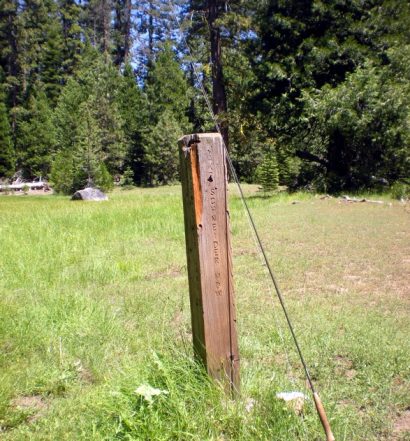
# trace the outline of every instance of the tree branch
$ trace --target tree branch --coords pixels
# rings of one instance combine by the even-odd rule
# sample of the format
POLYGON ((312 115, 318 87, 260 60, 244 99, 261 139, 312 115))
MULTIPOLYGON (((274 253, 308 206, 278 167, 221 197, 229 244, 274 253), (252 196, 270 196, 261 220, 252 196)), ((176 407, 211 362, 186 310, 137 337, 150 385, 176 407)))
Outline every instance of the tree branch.
POLYGON ((300 158, 311 162, 315 162, 320 164, 327 168, 329 164, 328 161, 307 151, 298 150, 297 152, 296 150, 296 156, 300 158))

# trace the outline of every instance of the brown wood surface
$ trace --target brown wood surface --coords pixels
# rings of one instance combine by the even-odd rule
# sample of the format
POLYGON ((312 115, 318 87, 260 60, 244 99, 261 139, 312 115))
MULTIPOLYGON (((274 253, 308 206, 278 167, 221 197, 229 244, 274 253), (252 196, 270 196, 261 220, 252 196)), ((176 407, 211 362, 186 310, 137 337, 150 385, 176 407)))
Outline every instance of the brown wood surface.
POLYGON ((220 135, 212 133, 196 135, 187 135, 179 141, 180 155, 188 270, 192 324, 194 351, 204 364, 209 374, 216 379, 229 385, 231 389, 239 390, 239 356, 237 340, 230 237, 229 216, 227 202, 227 175, 225 153, 220 135))
POLYGON ((319 396, 315 391, 313 395, 316 408, 323 427, 326 434, 326 441, 335 441, 334 435, 333 434, 323 405, 321 400, 319 396))

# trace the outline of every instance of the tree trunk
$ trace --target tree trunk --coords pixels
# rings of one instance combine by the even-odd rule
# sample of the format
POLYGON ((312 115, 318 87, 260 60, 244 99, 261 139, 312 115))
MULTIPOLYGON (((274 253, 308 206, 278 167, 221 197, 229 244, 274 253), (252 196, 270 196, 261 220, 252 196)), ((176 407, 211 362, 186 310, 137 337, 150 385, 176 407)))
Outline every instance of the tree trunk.
POLYGON ((102 23, 102 50, 107 60, 108 58, 109 49, 110 43, 110 6, 108 0, 103 0, 101 4, 102 23))
POLYGON ((124 60, 122 60, 126 62, 129 60, 131 45, 131 10, 132 6, 131 4, 131 0, 125 0, 124 11, 124 60))
MULTIPOLYGON (((222 62, 222 51, 220 30, 215 21, 222 15, 224 2, 220 0, 208 0, 207 5, 207 18, 210 35, 210 43, 212 70, 213 98, 213 110, 216 116, 227 113, 227 102, 222 62)), ((221 119, 218 118, 222 136, 227 149, 229 144, 228 133, 228 126, 225 114, 221 119)))
POLYGON ((148 57, 149 61, 153 61, 154 43, 154 20, 153 16, 154 12, 154 6, 152 1, 150 1, 149 4, 149 13, 148 34, 148 57))
POLYGON ((118 67, 129 60, 131 44, 131 0, 117 0, 115 3, 115 23, 114 25, 116 33, 115 63, 118 67))

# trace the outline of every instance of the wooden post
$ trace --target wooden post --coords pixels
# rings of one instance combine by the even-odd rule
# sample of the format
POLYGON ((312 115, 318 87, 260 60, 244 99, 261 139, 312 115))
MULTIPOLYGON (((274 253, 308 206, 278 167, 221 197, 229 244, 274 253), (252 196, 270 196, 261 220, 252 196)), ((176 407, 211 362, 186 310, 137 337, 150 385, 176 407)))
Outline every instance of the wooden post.
POLYGON ((237 339, 230 239, 229 214, 227 204, 227 172, 225 152, 220 134, 207 133, 196 135, 187 135, 180 139, 179 143, 187 257, 194 353, 201 360, 212 377, 228 385, 231 390, 239 390, 239 356, 237 339))

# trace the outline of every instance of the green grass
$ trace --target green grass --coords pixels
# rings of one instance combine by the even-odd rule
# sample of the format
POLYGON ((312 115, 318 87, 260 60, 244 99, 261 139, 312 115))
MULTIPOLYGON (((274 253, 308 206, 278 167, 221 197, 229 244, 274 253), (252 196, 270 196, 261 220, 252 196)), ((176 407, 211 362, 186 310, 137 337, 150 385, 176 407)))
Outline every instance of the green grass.
MULTIPOLYGON (((306 404, 303 417, 296 415, 274 397, 278 391, 304 390, 304 376, 277 302, 273 297, 236 191, 231 187, 231 213, 239 340, 241 355, 242 392, 234 402, 204 375, 203 370, 192 361, 188 293, 181 195, 179 187, 114 192, 107 203, 73 202, 63 197, 0 196, 0 439, 13 440, 317 440, 325 438, 311 401, 306 404), (152 404, 134 392, 143 383, 168 392, 155 398, 152 404), (252 410, 246 410, 250 399, 255 400, 252 410)), ((392 435, 396 418, 410 406, 410 349, 409 298, 410 228, 408 206, 386 199, 385 205, 348 204, 336 199, 321 199, 308 194, 280 195, 269 198, 261 197, 252 186, 247 186, 248 200, 271 261, 284 292, 286 302, 314 381, 325 405, 337 440, 408 440, 409 432, 392 435)))

